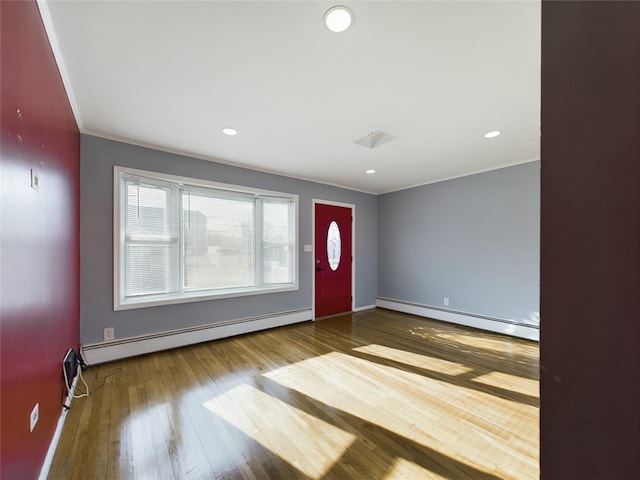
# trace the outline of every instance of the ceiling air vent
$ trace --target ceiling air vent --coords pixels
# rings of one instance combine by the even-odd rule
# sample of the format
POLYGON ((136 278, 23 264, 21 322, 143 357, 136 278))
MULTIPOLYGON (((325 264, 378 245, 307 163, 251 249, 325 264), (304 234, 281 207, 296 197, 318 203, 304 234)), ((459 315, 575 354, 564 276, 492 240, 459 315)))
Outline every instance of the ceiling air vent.
POLYGON ((363 137, 356 140, 353 143, 363 146, 367 148, 372 149, 396 139, 397 138, 385 132, 379 131, 374 131, 369 133, 363 137))

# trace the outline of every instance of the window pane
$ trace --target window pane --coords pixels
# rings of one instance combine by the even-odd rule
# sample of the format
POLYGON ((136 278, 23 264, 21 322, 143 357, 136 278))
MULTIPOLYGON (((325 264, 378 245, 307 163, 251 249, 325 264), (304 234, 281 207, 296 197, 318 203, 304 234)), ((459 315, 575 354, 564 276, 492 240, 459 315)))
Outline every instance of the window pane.
POLYGON ((166 293, 172 292, 171 270, 169 266, 173 257, 177 254, 177 245, 145 245, 130 243, 126 245, 125 253, 126 275, 126 296, 133 296, 166 293))
POLYGON ((169 189, 151 185, 141 184, 136 181, 128 181, 127 186, 126 223, 126 235, 131 236, 163 236, 170 235, 171 223, 169 219, 168 198, 170 194, 169 189))
POLYGON ((126 297, 174 292, 177 286, 173 278, 177 267, 178 247, 178 232, 177 223, 170 207, 172 191, 167 187, 144 183, 136 178, 125 181, 125 202, 124 261, 125 279, 124 292, 126 297))
POLYGON ((198 290, 241 287, 255 285, 254 267, 254 200, 234 200, 226 198, 216 198, 199 191, 183 193, 184 229, 184 290, 198 290))
POLYGON ((290 215, 291 203, 276 203, 265 201, 263 203, 263 280, 265 284, 287 283, 292 282, 292 255, 290 215))

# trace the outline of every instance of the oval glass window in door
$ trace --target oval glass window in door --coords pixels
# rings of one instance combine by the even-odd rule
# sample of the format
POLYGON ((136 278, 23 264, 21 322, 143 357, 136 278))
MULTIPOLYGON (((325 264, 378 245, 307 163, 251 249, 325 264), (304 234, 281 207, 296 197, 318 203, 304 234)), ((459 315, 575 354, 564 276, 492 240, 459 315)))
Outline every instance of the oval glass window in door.
POLYGON ((336 222, 332 221, 329 226, 327 237, 327 254, 329 265, 332 271, 335 271, 338 267, 340 262, 341 252, 341 240, 339 228, 336 222))

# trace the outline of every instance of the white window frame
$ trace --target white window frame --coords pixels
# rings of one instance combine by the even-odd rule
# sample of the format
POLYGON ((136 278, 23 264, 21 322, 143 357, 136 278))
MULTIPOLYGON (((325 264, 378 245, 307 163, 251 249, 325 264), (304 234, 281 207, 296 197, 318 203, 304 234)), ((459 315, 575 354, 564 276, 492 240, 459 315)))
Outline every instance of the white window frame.
MULTIPOLYGON (((243 296, 293 291, 299 289, 298 279, 299 273, 298 195, 214 182, 205 180, 179 176, 124 167, 115 166, 114 170, 113 223, 113 267, 114 271, 113 286, 113 303, 115 311, 130 309, 243 296), (231 194, 250 195, 268 200, 278 199, 293 204, 293 212, 290 219, 293 225, 290 237, 292 245, 292 257, 293 265, 291 269, 292 281, 287 283, 273 284, 262 284, 262 232, 255 228, 255 269, 256 285, 245 287, 195 291, 184 291, 183 281, 183 256, 180 254, 178 275, 180 279, 179 291, 174 293, 147 295, 132 297, 125 297, 124 240, 124 225, 123 176, 136 176, 183 187, 195 187, 227 191, 231 194)), ((255 211, 254 221, 262 216, 262 212, 255 211)), ((180 225, 179 242, 183 242, 182 225, 180 225)))

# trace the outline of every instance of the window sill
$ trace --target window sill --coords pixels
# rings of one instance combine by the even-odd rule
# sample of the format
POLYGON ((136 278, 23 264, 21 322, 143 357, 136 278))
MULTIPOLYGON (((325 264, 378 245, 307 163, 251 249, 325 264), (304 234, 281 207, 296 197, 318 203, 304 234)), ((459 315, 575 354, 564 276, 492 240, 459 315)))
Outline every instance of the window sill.
POLYGON ((279 285, 271 287, 249 288, 226 289, 223 291, 215 293, 207 292, 195 292, 176 294, 168 294, 139 297, 134 297, 119 301, 114 302, 114 311, 126 310, 159 306, 172 305, 178 304, 240 297, 256 295, 279 293, 299 290, 297 283, 289 285, 279 285))

